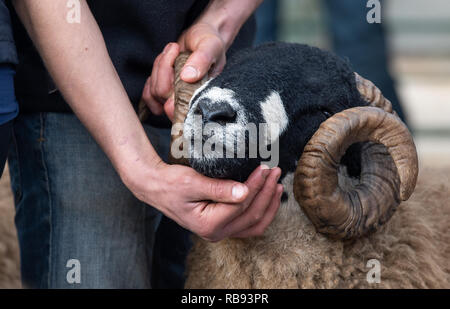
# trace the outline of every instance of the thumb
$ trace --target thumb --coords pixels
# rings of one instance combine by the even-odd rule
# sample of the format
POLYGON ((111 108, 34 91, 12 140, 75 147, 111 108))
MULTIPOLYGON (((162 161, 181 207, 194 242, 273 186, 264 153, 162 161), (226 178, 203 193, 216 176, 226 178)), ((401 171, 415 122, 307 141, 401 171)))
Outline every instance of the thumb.
POLYGON ((168 118, 173 122, 174 112, 174 107, 175 109, 174 102, 174 97, 172 93, 172 96, 165 102, 164 106, 164 110, 168 118))
POLYGON ((205 76, 213 64, 215 64, 217 60, 221 58, 223 51, 223 44, 220 40, 216 39, 211 39, 207 40, 203 40, 197 47, 188 59, 181 73, 181 78, 186 82, 192 83, 196 82, 205 76))
POLYGON ((235 204, 244 201, 249 193, 249 189, 245 184, 238 182, 230 180, 224 180, 209 178, 203 175, 195 179, 195 182, 192 187, 200 189, 196 192, 194 198, 197 200, 208 200, 216 202, 227 203, 235 204))

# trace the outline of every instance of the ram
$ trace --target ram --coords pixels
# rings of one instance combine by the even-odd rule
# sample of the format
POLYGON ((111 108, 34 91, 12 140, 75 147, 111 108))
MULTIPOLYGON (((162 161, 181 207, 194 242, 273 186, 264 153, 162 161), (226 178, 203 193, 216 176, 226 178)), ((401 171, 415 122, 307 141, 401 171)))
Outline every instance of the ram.
MULTIPOLYGON (((180 149, 189 155, 189 165, 207 176, 243 180, 265 159, 258 155, 250 155, 250 145, 255 143, 245 131, 251 123, 272 125, 269 135, 279 148, 279 165, 283 172, 281 178, 286 193, 275 219, 262 236, 246 239, 228 239, 215 243, 196 238, 188 259, 187 288, 351 288, 355 287, 420 288, 450 288, 450 211, 449 204, 450 188, 447 184, 438 185, 440 174, 426 175, 414 197, 397 209, 398 205, 410 197, 415 188, 418 172, 418 161, 414 142, 408 129, 392 110, 391 104, 372 83, 353 72, 349 64, 330 53, 306 45, 282 43, 272 43, 235 54, 220 75, 199 86, 186 85, 176 78, 176 114, 174 126, 181 123, 184 131, 173 130, 172 156, 180 149), (245 156, 219 157, 198 153, 193 145, 197 131, 213 123, 224 130, 200 137, 203 145, 207 142, 234 149, 240 138, 245 140, 245 156), (373 264, 381 277, 379 281, 371 279, 373 264), (178 145, 180 136, 187 147, 178 145), (200 124, 195 119, 201 116, 200 124)), ((177 67, 181 67, 186 55, 178 58, 177 67)), ((266 138, 256 142, 267 143, 266 138)))
MULTIPOLYGON (((415 148, 409 132, 392 111, 390 104, 373 84, 354 73, 347 63, 326 52, 303 45, 276 43, 239 53, 230 59, 223 73, 202 86, 184 84, 177 78, 177 100, 175 124, 183 124, 185 134, 194 116, 200 113, 220 125, 232 124, 231 128, 251 123, 276 123, 280 152, 279 164, 283 171, 282 180, 286 193, 275 219, 262 236, 248 239, 227 239, 213 244, 197 237, 188 258, 187 288, 387 288, 450 288, 450 181, 448 172, 437 169, 422 171, 413 195, 396 210, 401 200, 407 199, 414 189, 417 173, 417 160, 415 148), (380 280, 370 277, 374 270, 379 272, 380 280), (375 258, 380 266, 371 263, 375 258)), ((12 209, 3 208, 13 203, 9 196, 4 206, 0 205, 0 287, 19 287, 18 247, 12 219, 12 209)), ((188 163, 199 171, 210 176, 243 180, 264 158, 237 157, 230 159, 192 157, 188 163)), ((6 192, 6 178, 0 185, 0 193, 6 192)), ((182 65, 184 55, 176 62, 179 69, 182 65)), ((181 136, 174 130, 174 140, 181 136)))

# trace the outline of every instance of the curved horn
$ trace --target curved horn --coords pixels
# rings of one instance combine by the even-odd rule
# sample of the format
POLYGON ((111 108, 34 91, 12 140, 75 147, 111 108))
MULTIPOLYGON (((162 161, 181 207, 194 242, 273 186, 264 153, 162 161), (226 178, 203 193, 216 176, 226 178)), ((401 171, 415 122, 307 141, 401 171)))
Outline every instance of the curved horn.
POLYGON ((418 161, 415 146, 410 133, 407 128, 398 117, 379 108, 373 107, 355 107, 336 114, 322 123, 320 127, 305 147, 303 154, 298 163, 294 181, 294 192, 296 199, 319 232, 328 234, 335 238, 347 239, 361 236, 375 229, 388 220, 401 200, 407 200, 414 190, 418 172, 418 161), (384 145, 392 158, 394 165, 390 168, 386 156, 379 152, 379 148, 368 146, 363 151, 367 157, 362 160, 370 163, 363 164, 360 179, 361 183, 350 188, 345 188, 339 183, 337 170, 341 158, 349 146, 354 143, 368 141, 384 145))
POLYGON ((355 80, 357 88, 364 100, 370 104, 368 105, 380 108, 389 113, 394 113, 391 102, 383 96, 381 92, 371 81, 366 79, 362 77, 357 73, 355 71, 355 80))
MULTIPOLYGON (((189 165, 188 158, 175 159, 171 152, 173 141, 183 136, 183 130, 182 130, 189 108, 189 104, 192 97, 196 90, 207 80, 207 75, 201 80, 195 83, 188 83, 183 81, 180 76, 181 71, 185 64, 191 53, 187 52, 183 52, 176 58, 175 65, 174 99, 175 106, 172 127, 172 131, 169 155, 169 163, 189 165)), ((180 144, 180 151, 182 151, 183 144, 180 144)))
MULTIPOLYGON (((185 64, 191 53, 187 52, 181 52, 177 57, 175 61, 174 72, 175 70, 174 95, 175 106, 174 115, 174 123, 183 123, 185 118, 188 111, 189 103, 190 99, 195 91, 204 81, 204 79, 196 83, 190 84, 185 82, 181 80, 180 75, 182 69, 185 64)), ((149 116, 150 111, 142 100, 139 104, 138 111, 139 119, 144 122, 149 116)))

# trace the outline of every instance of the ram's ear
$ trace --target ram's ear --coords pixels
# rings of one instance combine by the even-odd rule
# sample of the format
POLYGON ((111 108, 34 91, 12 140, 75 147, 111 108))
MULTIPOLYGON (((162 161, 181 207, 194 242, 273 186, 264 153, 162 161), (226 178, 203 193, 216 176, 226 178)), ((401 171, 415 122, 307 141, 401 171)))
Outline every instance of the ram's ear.
MULTIPOLYGON (((169 158, 169 163, 188 165, 188 159, 184 157, 177 159, 172 154, 172 146, 176 140, 179 140, 183 135, 183 125, 189 110, 189 104, 193 95, 198 88, 208 80, 208 76, 204 76, 203 79, 195 83, 189 83, 185 82, 181 79, 180 74, 185 64, 191 53, 187 52, 182 52, 177 58, 175 62, 175 71, 174 94, 174 114, 172 124, 172 130, 170 147, 169 158)), ((184 152, 182 148, 184 143, 179 143, 179 148, 180 152, 184 152)))

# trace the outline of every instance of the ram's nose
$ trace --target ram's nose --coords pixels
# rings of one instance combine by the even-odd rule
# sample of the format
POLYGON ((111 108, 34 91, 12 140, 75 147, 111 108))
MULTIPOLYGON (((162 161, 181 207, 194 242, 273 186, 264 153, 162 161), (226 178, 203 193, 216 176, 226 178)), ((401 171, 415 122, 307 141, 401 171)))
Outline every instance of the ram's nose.
POLYGON ((231 123, 236 120, 236 112, 233 108, 229 103, 225 101, 221 101, 213 102, 208 99, 202 99, 198 104, 195 111, 198 114, 202 115, 204 123, 210 122, 214 122, 222 124, 231 123))

